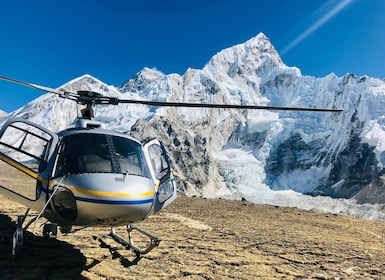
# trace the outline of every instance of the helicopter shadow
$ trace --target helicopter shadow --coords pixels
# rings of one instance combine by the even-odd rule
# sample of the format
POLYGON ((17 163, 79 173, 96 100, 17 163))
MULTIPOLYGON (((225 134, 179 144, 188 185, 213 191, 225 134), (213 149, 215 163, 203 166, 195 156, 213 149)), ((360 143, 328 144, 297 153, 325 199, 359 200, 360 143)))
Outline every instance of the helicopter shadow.
POLYGON ((124 267, 127 268, 138 264, 138 263, 141 259, 141 255, 139 254, 135 254, 135 258, 131 261, 126 257, 119 253, 116 247, 110 245, 106 243, 103 239, 104 238, 110 238, 108 237, 100 237, 98 239, 101 248, 105 248, 108 249, 111 254, 113 260, 114 259, 118 259, 120 260, 120 264, 124 267))
POLYGON ((87 279, 81 275, 82 271, 86 269, 86 258, 81 252, 72 245, 66 242, 55 239, 50 239, 33 235, 32 233, 24 230, 24 244, 17 248, 16 255, 12 256, 12 238, 16 228, 16 223, 12 221, 10 217, 0 213, 0 269, 1 273, 0 278, 3 279, 2 276, 6 276, 6 279, 87 279))

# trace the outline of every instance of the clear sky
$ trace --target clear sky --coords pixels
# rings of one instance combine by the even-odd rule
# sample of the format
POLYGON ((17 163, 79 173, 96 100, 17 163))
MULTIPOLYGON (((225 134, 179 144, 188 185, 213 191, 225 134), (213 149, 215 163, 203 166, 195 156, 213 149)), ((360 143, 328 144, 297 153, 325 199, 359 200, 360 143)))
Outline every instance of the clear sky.
MULTIPOLYGON (((145 67, 156 68, 166 74, 175 73, 184 74, 189 67, 200 69, 220 50, 244 42, 262 32, 267 36, 278 51, 286 65, 299 67, 303 74, 321 77, 333 72, 340 76, 349 73, 385 78, 385 0, 177 0, 143 0, 139 1, 121 0, 17 0, 0 2, 0 74, 34 83, 56 88, 72 79, 85 74, 90 74, 108 84, 118 86, 145 67)), ((0 81, 0 110, 11 112, 43 93, 0 81)))

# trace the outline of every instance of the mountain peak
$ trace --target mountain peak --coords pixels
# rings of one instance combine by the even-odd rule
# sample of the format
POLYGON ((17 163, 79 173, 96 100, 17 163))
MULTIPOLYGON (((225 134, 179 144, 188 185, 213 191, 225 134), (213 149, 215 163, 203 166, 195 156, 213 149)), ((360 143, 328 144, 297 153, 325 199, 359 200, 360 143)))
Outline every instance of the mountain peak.
POLYGON ((85 74, 68 82, 61 86, 61 88, 64 88, 69 91, 74 92, 81 90, 93 91, 101 93, 105 95, 110 96, 115 95, 114 93, 110 93, 110 90, 114 88, 113 86, 108 86, 103 82, 89 74, 85 74))
POLYGON ((83 75, 78 77, 71 80, 64 85, 64 86, 68 84, 74 84, 82 83, 89 84, 87 83, 93 84, 97 83, 102 84, 103 82, 89 74, 85 74, 83 75))
POLYGON ((228 76, 233 77, 240 73, 255 73, 259 77, 267 74, 268 70, 277 67, 285 67, 285 66, 278 53, 267 37, 262 33, 259 34, 243 43, 230 47, 219 52, 215 55, 212 58, 206 65, 203 70, 210 72, 219 72, 226 73, 228 76))
POLYGON ((166 75, 154 68, 150 68, 146 67, 141 70, 141 71, 137 73, 131 78, 127 81, 119 88, 120 92, 136 92, 141 90, 146 87, 151 83, 156 81, 164 77, 166 75))

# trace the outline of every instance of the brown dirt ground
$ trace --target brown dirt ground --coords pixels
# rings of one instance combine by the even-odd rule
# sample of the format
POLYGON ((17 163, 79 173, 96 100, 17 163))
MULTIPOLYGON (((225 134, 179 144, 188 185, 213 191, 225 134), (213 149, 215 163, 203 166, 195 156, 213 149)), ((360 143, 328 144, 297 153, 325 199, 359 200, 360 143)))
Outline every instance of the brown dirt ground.
MULTIPOLYGON (((47 239, 31 234, 32 225, 25 235, 25 243, 14 258, 11 253, 11 238, 16 226, 16 216, 25 212, 23 207, 0 196, 0 279, 385 279, 385 221, 371 221, 345 216, 305 211, 297 209, 254 204, 244 201, 230 201, 226 200, 180 197, 162 212, 138 224, 162 238, 160 245, 149 253, 137 259, 133 252, 103 236, 109 232, 108 228, 88 228, 67 236, 61 236, 56 239, 47 239)), ((118 231, 123 232, 125 228, 119 226, 118 231)))

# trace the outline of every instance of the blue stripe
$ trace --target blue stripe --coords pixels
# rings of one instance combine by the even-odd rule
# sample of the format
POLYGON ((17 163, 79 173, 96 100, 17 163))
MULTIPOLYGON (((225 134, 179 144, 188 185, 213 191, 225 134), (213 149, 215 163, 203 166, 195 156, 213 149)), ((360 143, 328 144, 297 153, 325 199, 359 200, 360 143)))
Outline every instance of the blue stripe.
POLYGON ((103 204, 120 205, 132 205, 143 204, 152 203, 153 201, 153 199, 141 200, 137 200, 129 201, 125 200, 121 201, 117 200, 103 200, 86 198, 80 197, 76 197, 76 200, 86 202, 103 204))

